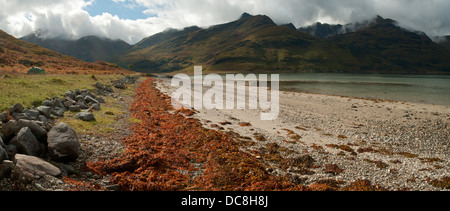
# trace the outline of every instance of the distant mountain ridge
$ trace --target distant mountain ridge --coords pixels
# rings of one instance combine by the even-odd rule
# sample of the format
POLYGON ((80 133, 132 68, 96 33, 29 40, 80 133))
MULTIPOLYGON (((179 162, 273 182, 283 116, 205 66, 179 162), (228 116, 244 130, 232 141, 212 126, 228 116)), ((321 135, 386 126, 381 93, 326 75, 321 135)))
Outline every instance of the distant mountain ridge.
MULTIPOLYGON (((169 29, 144 39, 133 46, 117 41, 108 40, 92 37, 84 38, 64 44, 68 49, 61 49, 57 51, 90 61, 99 59, 115 63, 125 68, 130 68, 135 71, 155 73, 185 71, 192 71, 194 65, 202 65, 207 71, 218 72, 288 71, 305 72, 341 72, 364 73, 409 73, 432 74, 450 74, 450 50, 448 50, 448 41, 436 44, 424 33, 405 29, 399 26, 396 21, 378 16, 371 20, 343 25, 334 25, 318 23, 297 29, 293 24, 277 25, 267 16, 244 13, 238 20, 205 28, 193 26, 179 30, 175 29, 169 29)), ((61 41, 50 39, 43 43, 49 47, 61 45, 61 41)))
POLYGON ((89 62, 103 61, 110 62, 114 61, 116 57, 123 54, 133 46, 121 40, 114 40, 93 36, 89 36, 81 38, 77 40, 72 40, 61 38, 55 38, 51 39, 45 38, 41 38, 38 34, 34 33, 21 38, 20 39, 27 42, 35 44, 58 52, 67 55, 89 62))
POLYGON ((115 65, 103 62, 91 63, 74 58, 69 56, 63 55, 59 53, 18 39, 0 30, 0 68, 2 73, 9 72, 15 72, 26 73, 31 67, 35 66, 40 67, 45 69, 47 73, 54 74, 62 73, 85 74, 89 73, 93 74, 110 73, 123 73, 127 71, 115 65))
POLYGON ((193 65, 202 65, 209 71, 285 71, 320 72, 397 73, 446 74, 450 73, 450 52, 432 41, 423 33, 410 31, 398 26, 396 21, 378 16, 371 20, 357 24, 337 25, 316 25, 316 31, 312 34, 295 28, 292 24, 282 25, 275 24, 269 17, 262 15, 253 16, 246 13, 239 19, 232 22, 213 26, 206 29, 195 28, 180 30, 175 33, 170 31, 147 38, 145 40, 159 40, 143 47, 134 48, 115 62, 122 66, 132 66, 134 71, 145 72, 160 72, 189 71, 193 65), (317 31, 320 28, 325 29, 317 31))

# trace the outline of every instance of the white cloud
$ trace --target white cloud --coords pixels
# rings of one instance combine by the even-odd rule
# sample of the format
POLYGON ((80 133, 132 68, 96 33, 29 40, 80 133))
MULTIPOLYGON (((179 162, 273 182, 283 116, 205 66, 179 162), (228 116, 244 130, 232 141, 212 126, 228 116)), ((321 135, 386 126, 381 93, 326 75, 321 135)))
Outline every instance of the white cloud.
POLYGON ((106 13, 91 17, 85 9, 96 0, 0 0, 0 28, 18 38, 38 30, 46 31, 50 37, 64 36, 75 38, 90 35, 104 36, 113 39, 121 39, 130 43, 135 43, 146 37, 169 28, 181 28, 194 25, 203 27, 235 20, 244 12, 267 15, 280 24, 291 22, 298 27, 310 24, 318 21, 336 23, 346 23, 370 18, 378 14, 384 17, 395 19, 406 27, 423 31, 432 36, 450 34, 450 1, 446 0, 323 0, 224 0, 220 1, 208 0, 110 0, 110 1, 130 6, 139 5, 147 8, 144 13, 150 16, 146 19, 132 20, 125 19, 106 13))

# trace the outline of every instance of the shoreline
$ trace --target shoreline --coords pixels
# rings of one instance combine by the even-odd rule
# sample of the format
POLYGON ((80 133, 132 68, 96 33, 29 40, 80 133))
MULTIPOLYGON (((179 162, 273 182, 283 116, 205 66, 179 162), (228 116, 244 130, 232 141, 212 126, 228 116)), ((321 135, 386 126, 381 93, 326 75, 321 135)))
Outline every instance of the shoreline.
MULTIPOLYGON (((449 154, 450 150, 450 107, 437 105, 365 99, 360 99, 348 97, 284 91, 280 91, 280 115, 277 120, 268 122, 259 120, 259 110, 201 110, 193 118, 199 119, 206 128, 214 129, 233 134, 242 141, 248 141, 247 147, 242 150, 251 154, 267 165, 272 174, 278 176, 284 176, 302 181, 302 184, 310 185, 322 180, 331 180, 342 181, 347 184, 360 179, 367 179, 374 184, 378 184, 390 190, 424 190, 433 191, 446 189, 434 187, 430 182, 444 178, 450 174, 449 154), (283 169, 272 160, 267 159, 263 149, 275 145, 281 149, 281 157, 288 158, 307 154, 314 158, 316 163, 309 173, 299 172, 294 168, 283 169), (242 122, 250 123, 251 126, 241 126, 242 122)), ((166 80, 158 80, 157 85, 162 92, 169 95, 173 90, 166 80)))

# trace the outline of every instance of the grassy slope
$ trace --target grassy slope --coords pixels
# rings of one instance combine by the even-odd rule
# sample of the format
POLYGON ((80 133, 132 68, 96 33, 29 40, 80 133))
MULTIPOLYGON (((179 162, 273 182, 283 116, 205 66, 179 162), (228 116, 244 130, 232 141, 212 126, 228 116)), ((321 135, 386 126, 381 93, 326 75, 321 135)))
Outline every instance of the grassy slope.
MULTIPOLYGON (((21 103, 26 107, 31 107, 39 105, 48 97, 61 96, 68 90, 83 89, 94 89, 93 85, 98 82, 92 79, 91 75, 56 75, 38 76, 16 75, 5 75, 0 78, 0 111, 8 109, 16 103, 21 103)), ((96 75, 97 81, 104 84, 109 84, 111 80, 116 80, 124 77, 121 75, 96 75)))
POLYGON ((305 33, 300 32, 288 26, 277 26, 269 17, 259 15, 244 17, 236 21, 203 29, 179 32, 180 36, 172 36, 164 41, 160 39, 154 44, 131 52, 120 59, 117 63, 122 66, 134 65, 134 70, 141 72, 192 72, 193 65, 202 65, 205 71, 218 72, 279 71, 325 72, 396 73, 450 73, 449 51, 431 41, 427 36, 414 32, 410 32, 397 26, 394 20, 377 17, 372 24, 354 33, 350 33, 326 39, 317 38, 305 33))
POLYGON ((19 40, 8 34, 0 30, 0 68, 1 72, 14 72, 25 73, 33 66, 37 66, 46 69, 46 72, 50 74, 63 74, 67 73, 78 74, 111 74, 126 73, 129 72, 114 65, 102 62, 94 63, 90 63, 61 54, 42 47, 19 40))
POLYGON ((208 71, 231 71, 284 70, 330 70, 331 65, 334 70, 341 70, 355 62, 348 50, 339 48, 334 44, 297 31, 287 26, 277 26, 268 16, 250 16, 230 23, 219 25, 206 29, 202 29, 173 38, 153 46, 130 53, 121 58, 119 64, 123 66, 134 64, 134 70, 141 71, 151 71, 162 72, 183 70, 189 72, 193 65, 203 65, 208 71), (341 56, 339 58, 335 57, 336 54, 341 56))

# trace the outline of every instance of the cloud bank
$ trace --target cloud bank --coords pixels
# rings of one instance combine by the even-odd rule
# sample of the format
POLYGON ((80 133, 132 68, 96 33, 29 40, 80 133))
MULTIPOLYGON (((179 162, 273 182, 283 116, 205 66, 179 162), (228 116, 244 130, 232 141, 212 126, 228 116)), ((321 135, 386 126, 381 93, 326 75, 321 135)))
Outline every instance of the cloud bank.
POLYGON ((396 20, 404 27, 426 32, 429 36, 450 35, 450 1, 446 0, 307 0, 223 0, 219 1, 207 0, 39 0, 0 0, 0 29, 19 37, 38 31, 42 32, 46 37, 63 37, 76 39, 85 36, 94 35, 123 40, 129 43, 133 44, 148 36, 162 31, 168 28, 182 28, 194 25, 204 27, 236 20, 242 13, 247 12, 251 14, 264 14, 270 16, 277 24, 293 23, 297 28, 317 22, 338 23, 342 24, 370 19, 377 15, 396 20), (100 15, 92 16, 86 11, 96 1, 108 1, 115 4, 123 4, 123 7, 137 5, 144 8, 145 19, 130 20, 106 12, 100 15))

